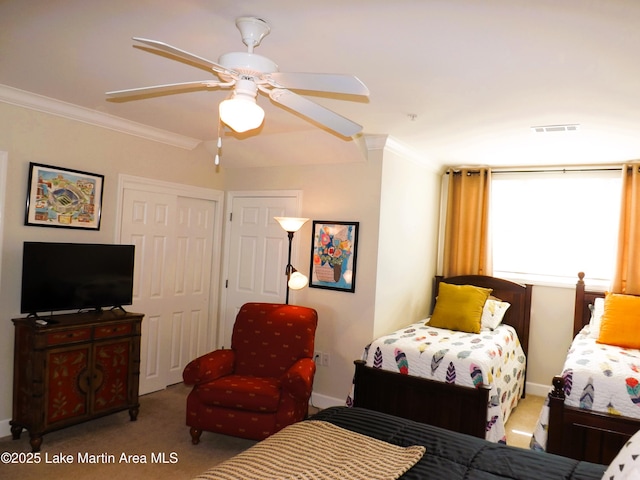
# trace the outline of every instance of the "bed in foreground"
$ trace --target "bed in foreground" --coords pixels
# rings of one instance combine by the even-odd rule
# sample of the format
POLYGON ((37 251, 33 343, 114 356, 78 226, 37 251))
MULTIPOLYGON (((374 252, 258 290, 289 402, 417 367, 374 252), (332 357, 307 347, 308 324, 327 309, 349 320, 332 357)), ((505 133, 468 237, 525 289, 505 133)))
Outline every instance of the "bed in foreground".
POLYGON ((493 443, 481 439, 382 413, 359 408, 331 407, 302 422, 288 427, 236 456, 198 476, 198 480, 268 480, 273 478, 358 480, 367 479, 400 479, 495 480, 505 479, 516 480, 594 480, 603 478, 607 466, 578 461, 554 455, 493 443), (322 433, 309 437, 302 436, 293 443, 289 430, 315 423, 329 430, 328 436, 322 433), (349 445, 342 445, 339 453, 317 447, 329 444, 334 429, 355 437, 349 445), (367 455, 370 451, 369 441, 376 443, 377 455, 367 455), (283 449, 294 450, 297 455, 282 454, 283 449), (388 467, 385 456, 395 464, 388 467), (301 460, 307 465, 299 468, 301 460))
MULTIPOLYGON (((532 287, 493 277, 471 275, 445 278, 438 276, 435 280, 433 302, 435 306, 429 325, 422 321, 377 339, 364 349, 363 360, 356 361, 353 390, 347 401, 348 405, 379 411, 487 439, 496 442, 506 442, 504 423, 524 392, 532 287), (452 286, 477 287, 491 290, 491 297, 481 300, 479 304, 483 314, 492 297, 499 304, 509 303, 500 323, 473 333, 464 327, 432 328, 440 303, 436 303, 436 295, 441 300, 444 286, 446 293, 452 286)), ((458 297, 452 305, 454 311, 460 303, 458 297)))
MULTIPOLYGON (((532 448, 579 459, 608 464, 633 434, 640 430, 640 348, 624 348, 618 345, 620 340, 601 337, 605 305, 604 292, 585 290, 584 275, 581 271, 576 287, 574 326, 574 339, 568 352, 561 374, 553 378, 553 387, 541 412, 531 444, 532 448)), ((635 296, 613 296, 608 300, 639 301, 635 296)), ((615 327, 613 333, 618 334, 624 328, 620 323, 608 323, 608 328, 615 327)), ((636 330, 629 337, 639 335, 636 330)), ((608 322, 615 317, 609 316, 608 322)), ((638 304, 633 308, 638 311, 638 304)))

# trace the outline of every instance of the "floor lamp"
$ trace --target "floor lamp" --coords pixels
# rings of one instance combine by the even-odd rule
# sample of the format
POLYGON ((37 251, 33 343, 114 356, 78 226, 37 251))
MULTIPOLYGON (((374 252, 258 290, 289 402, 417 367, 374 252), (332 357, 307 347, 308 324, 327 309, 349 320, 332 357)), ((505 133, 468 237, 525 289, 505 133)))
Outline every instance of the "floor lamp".
POLYGON ((309 219, 308 218, 286 217, 274 217, 274 218, 288 234, 288 259, 285 274, 287 278, 286 293, 286 299, 285 303, 289 305, 289 290, 291 289, 298 290, 304 288, 308 283, 308 278, 303 274, 299 272, 293 267, 291 263, 292 243, 294 235, 309 219))

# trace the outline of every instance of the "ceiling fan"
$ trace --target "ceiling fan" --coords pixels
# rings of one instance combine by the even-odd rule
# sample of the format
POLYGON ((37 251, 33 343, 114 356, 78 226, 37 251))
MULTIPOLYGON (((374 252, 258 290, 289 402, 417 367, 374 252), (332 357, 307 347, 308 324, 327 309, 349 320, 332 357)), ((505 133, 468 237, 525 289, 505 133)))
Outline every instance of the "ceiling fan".
POLYGON ((238 133, 258 128, 262 123, 265 112, 256 103, 257 91, 268 95, 274 102, 306 117, 345 137, 354 136, 362 130, 362 126, 290 90, 312 91, 363 96, 369 96, 369 89, 355 76, 338 74, 304 73, 279 72, 276 64, 268 58, 253 53, 253 49, 260 44, 262 38, 270 33, 270 27, 264 20, 254 17, 238 17, 235 24, 240 31, 243 42, 248 48, 248 52, 233 52, 222 55, 216 63, 159 41, 136 37, 134 40, 204 68, 211 70, 218 76, 220 80, 207 80, 177 83, 106 92, 108 96, 114 98, 161 93, 176 93, 200 87, 213 88, 234 88, 230 98, 222 102, 219 107, 220 120, 238 133))

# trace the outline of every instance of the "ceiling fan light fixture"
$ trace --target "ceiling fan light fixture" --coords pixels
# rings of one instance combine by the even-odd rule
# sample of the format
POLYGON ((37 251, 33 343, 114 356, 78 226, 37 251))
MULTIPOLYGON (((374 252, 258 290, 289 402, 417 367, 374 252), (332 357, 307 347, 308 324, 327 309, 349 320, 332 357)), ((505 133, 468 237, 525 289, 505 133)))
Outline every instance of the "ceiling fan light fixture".
POLYGON ((263 109, 257 105, 256 99, 257 88, 254 82, 247 80, 239 80, 233 97, 220 103, 219 108, 219 115, 221 120, 236 132, 241 133, 258 128, 263 122, 265 114, 263 109))

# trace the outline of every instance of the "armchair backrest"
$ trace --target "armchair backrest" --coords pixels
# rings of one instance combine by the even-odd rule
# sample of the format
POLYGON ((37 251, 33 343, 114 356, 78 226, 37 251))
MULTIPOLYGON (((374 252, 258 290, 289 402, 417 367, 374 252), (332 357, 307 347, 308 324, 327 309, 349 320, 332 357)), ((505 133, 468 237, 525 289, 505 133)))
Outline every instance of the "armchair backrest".
POLYGON ((248 303, 243 305, 237 315, 233 330, 231 346, 236 355, 235 374, 276 377, 283 375, 300 358, 313 358, 315 333, 317 325, 317 313, 314 309, 300 306, 268 303, 248 303))

